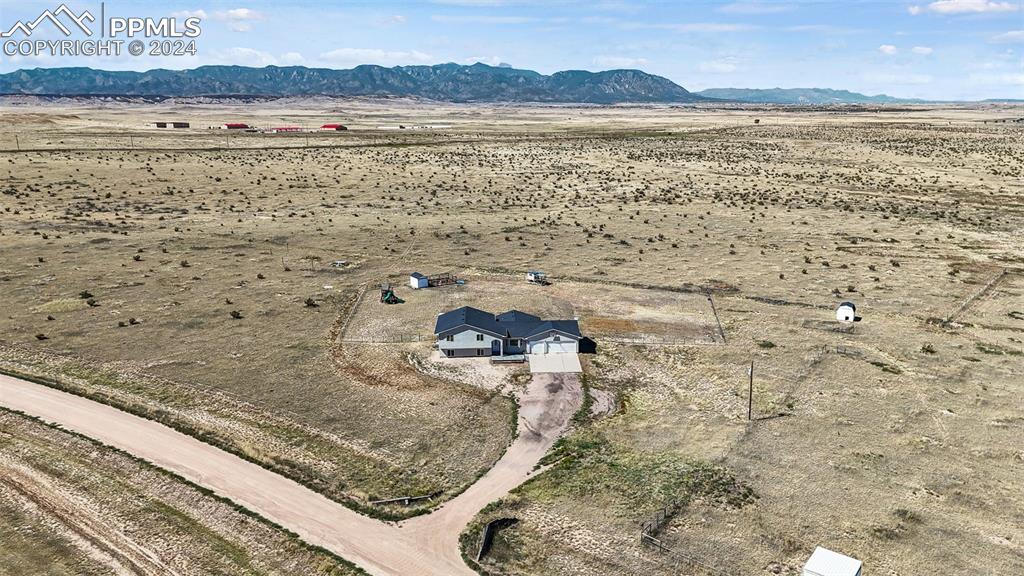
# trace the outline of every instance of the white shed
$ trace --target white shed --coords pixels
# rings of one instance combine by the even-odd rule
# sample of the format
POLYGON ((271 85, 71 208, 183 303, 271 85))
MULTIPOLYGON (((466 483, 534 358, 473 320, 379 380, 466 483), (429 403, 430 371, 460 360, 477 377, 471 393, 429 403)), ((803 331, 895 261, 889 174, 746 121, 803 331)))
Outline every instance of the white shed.
POLYGON ((414 289, 427 288, 428 286, 428 280, 426 276, 418 272, 414 272, 410 274, 409 281, 410 287, 414 289))
POLYGON ((842 302, 837 309, 836 314, 837 320, 843 322, 854 322, 856 318, 856 306, 851 302, 842 302))
POLYGON ((862 562, 855 559, 819 546, 814 551, 803 567, 803 576, 861 576, 862 562))

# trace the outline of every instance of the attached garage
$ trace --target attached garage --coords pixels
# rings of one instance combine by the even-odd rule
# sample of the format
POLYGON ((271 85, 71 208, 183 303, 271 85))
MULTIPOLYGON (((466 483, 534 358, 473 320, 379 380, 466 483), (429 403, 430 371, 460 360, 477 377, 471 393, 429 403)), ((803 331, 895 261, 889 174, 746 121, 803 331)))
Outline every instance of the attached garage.
POLYGON ((529 353, 534 354, 578 353, 577 339, 569 335, 557 333, 549 333, 545 335, 537 335, 529 337, 529 353))

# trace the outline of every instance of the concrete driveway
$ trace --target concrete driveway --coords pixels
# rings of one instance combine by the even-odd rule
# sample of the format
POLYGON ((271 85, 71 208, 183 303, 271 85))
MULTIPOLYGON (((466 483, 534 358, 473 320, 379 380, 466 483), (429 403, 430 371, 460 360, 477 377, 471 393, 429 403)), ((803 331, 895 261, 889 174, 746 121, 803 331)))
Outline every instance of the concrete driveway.
POLYGON ((528 354, 531 373, 579 373, 583 371, 577 353, 550 353, 546 354, 528 354))

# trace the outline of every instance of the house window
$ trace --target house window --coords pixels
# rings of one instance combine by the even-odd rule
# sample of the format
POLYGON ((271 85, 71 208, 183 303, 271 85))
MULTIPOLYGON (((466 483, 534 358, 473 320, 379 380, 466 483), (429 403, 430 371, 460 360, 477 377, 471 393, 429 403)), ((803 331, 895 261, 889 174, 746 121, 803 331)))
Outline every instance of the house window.
POLYGON ((476 340, 479 341, 483 341, 484 339, 484 335, 482 334, 477 334, 476 336, 476 340))
POLYGON ((554 335, 553 337, 553 341, 560 341, 560 336, 558 335, 554 335))
POLYGON ((454 354, 454 350, 453 350, 447 349, 449 350, 445 350, 444 352, 447 357, 452 357, 454 354))
POLYGON ((485 350, 483 349, 477 349, 477 356, 484 356, 485 350))
POLYGON ((454 335, 449 335, 447 336, 446 336, 445 340, 449 342, 453 342, 454 340, 454 335))
POLYGON ((517 339, 510 339, 509 344, 509 345, 513 347, 517 347, 520 345, 520 341, 517 339))

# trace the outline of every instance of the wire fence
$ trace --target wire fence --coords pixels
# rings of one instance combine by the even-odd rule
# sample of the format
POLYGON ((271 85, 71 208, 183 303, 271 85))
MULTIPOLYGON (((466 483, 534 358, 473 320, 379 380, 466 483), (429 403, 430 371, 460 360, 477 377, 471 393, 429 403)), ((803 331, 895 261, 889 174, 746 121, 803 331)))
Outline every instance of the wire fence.
POLYGON ((640 526, 640 544, 656 551, 663 555, 665 560, 675 568, 682 566, 694 567, 715 575, 726 576, 736 576, 731 572, 727 571, 720 567, 709 563, 666 543, 663 539, 658 538, 658 534, 674 515, 685 507, 685 503, 673 501, 654 512, 650 518, 642 522, 640 526))
POLYGON ((57 133, 40 132, 10 133, 0 133, 0 152, 14 153, 47 152, 122 152, 137 151, 170 152, 297 149, 351 148, 426 144, 430 143, 421 139, 361 133, 356 137, 343 133, 307 132, 292 134, 250 133, 240 134, 230 130, 160 129, 159 133, 147 132, 115 133, 97 133, 68 131, 57 133))

